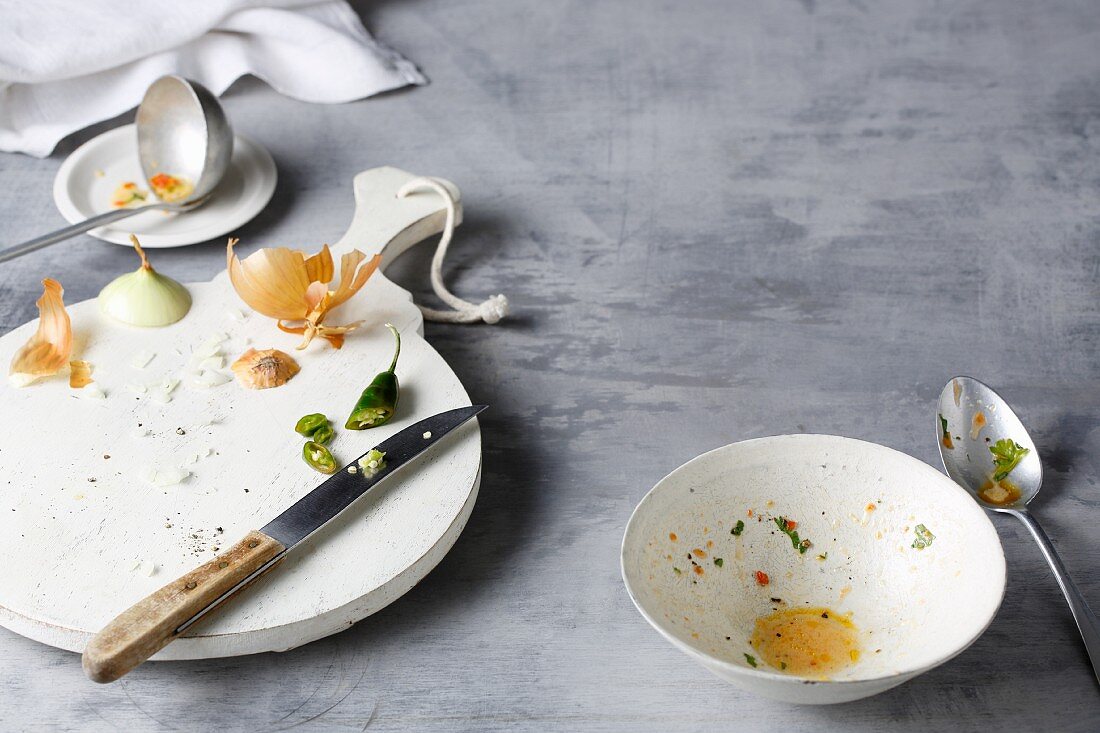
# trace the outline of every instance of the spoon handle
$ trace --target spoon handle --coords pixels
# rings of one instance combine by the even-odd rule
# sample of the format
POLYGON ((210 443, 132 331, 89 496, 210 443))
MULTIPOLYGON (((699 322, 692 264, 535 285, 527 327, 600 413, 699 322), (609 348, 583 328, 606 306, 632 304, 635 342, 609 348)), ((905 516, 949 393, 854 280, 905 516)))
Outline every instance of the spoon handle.
POLYGON ((1033 516, 1028 511, 1008 510, 1026 526, 1038 543, 1043 554, 1047 560, 1069 605, 1082 637, 1097 679, 1100 683, 1100 623, 1077 587, 1069 576, 1061 559, 1048 536, 1033 516))
POLYGON ((0 262, 7 261, 90 230, 128 217, 152 208, 162 208, 154 203, 153 205, 130 209, 118 209, 94 216, 56 231, 14 246, 0 252, 0 262))

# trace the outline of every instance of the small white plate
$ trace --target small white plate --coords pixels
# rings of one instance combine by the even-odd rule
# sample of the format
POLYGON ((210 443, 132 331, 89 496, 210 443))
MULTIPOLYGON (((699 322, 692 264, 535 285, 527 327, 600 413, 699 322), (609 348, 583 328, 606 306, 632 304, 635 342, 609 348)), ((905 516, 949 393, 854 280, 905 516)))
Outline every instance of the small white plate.
MULTIPOLYGON (((109 226, 91 230, 90 236, 128 246, 130 233, 139 235, 145 248, 163 248, 195 244, 228 234, 249 221, 262 211, 273 195, 277 178, 275 163, 269 153, 257 143, 238 134, 234 140, 234 148, 228 171, 208 202, 195 210, 181 214, 153 211, 135 215, 109 226)), ((55 180, 53 193, 56 205, 66 220, 74 224, 111 209, 112 192, 123 182, 134 181, 146 189, 137 154, 136 127, 128 124, 97 136, 74 151, 61 166, 55 180)))

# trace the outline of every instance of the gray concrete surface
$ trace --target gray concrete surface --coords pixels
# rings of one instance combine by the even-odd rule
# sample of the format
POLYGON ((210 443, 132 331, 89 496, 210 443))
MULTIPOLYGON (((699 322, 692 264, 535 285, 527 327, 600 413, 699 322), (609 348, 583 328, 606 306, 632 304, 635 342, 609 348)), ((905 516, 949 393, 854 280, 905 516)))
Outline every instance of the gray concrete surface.
MULTIPOLYGON (((619 577, 617 548, 634 503, 665 473, 702 451, 742 438, 799 431, 834 433, 877 441, 935 463, 932 410, 939 388, 954 373, 970 373, 1000 387, 1034 431, 1049 473, 1037 510, 1087 597, 1100 608, 1097 525, 1100 520, 1100 364, 1100 7, 1092 0, 1023 3, 899 1, 545 3, 422 0, 361 4, 367 25, 421 66, 433 84, 360 103, 322 108, 283 99, 255 80, 238 83, 224 99, 235 125, 270 148, 283 175, 273 205, 238 233, 248 246, 317 243, 339 237, 351 213, 349 179, 360 169, 386 164, 453 179, 464 189, 468 219, 455 244, 449 276, 458 292, 473 298, 502 290, 515 304, 515 317, 504 327, 428 326, 427 333, 477 399, 494 404, 484 421, 485 479, 471 523, 448 558, 406 598, 341 634, 285 654, 148 666, 112 687, 85 682, 76 657, 0 631, 0 728, 7 730, 214 730, 547 731, 1096 730, 1100 697, 1067 608, 1035 545, 1012 518, 997 518, 1009 565, 1008 596, 989 632, 957 659, 883 696, 834 708, 796 708, 753 698, 711 677, 656 635, 632 608, 619 577)), ((123 249, 83 238, 0 268, 0 325, 5 331, 31 318, 42 275, 61 277, 72 300, 90 297, 133 261, 123 249)), ((0 155, 0 237, 15 242, 60 224, 48 192, 63 155, 106 125, 74 137, 50 160, 0 155)), ((207 279, 225 264, 217 242, 158 255, 157 264, 180 278, 207 279)), ((410 253, 390 274, 423 295, 429 256, 410 253)))

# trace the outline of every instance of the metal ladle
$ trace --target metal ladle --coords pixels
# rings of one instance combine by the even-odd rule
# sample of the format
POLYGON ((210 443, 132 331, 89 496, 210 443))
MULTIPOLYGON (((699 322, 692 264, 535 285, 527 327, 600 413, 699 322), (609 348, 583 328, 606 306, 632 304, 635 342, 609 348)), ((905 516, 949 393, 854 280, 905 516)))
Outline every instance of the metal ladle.
POLYGON ((230 162, 233 146, 233 132, 216 97, 200 84, 174 75, 158 78, 147 90, 136 114, 139 161, 147 182, 161 172, 193 182, 193 190, 185 200, 178 202, 159 201, 134 208, 118 208, 1 251, 0 263, 91 230, 149 210, 185 212, 201 205, 222 179, 230 162))
POLYGON ((1050 539, 1026 506, 1039 491, 1043 477, 1042 464, 1034 443, 1022 423, 1006 402, 990 387, 971 377, 959 376, 949 381, 940 394, 936 428, 941 459, 950 477, 973 494, 986 509, 1015 516, 1025 525, 1038 543, 1067 600, 1082 637, 1096 676, 1100 682, 1100 623, 1066 570, 1050 539), (1000 484, 1019 491, 1019 496, 1013 496, 1014 490, 1005 497, 1007 503, 994 503, 986 499, 994 485, 993 475, 997 471, 990 448, 1002 439, 1009 439, 1028 451, 1000 484))

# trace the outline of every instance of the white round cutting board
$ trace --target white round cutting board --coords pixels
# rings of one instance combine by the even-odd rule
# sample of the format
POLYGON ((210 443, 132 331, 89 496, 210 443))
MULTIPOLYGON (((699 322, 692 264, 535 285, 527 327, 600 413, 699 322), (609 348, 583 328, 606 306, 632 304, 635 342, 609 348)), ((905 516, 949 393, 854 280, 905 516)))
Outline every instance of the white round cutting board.
MULTIPOLYGON (((272 320, 246 309, 223 273, 208 283, 192 284, 193 308, 183 321, 163 329, 127 328, 104 317, 93 299, 67 307, 75 330, 73 357, 93 363, 95 381, 108 395, 104 401, 76 399, 63 374, 22 389, 0 385, 0 554, 5 560, 5 579, 0 585, 0 624, 20 634, 60 648, 81 651, 93 634, 122 610, 264 524, 325 478, 304 465, 294 424, 304 413, 325 412, 338 430, 331 450, 344 463, 418 419, 471 403, 460 382, 439 354, 422 339, 422 318, 410 295, 377 272, 357 295, 325 320, 332 324, 366 320, 338 351, 319 338, 304 351, 294 351, 300 337, 279 332, 272 320), (248 348, 280 348, 297 358, 302 372, 281 388, 252 391, 233 382, 205 391, 181 382, 165 405, 125 387, 181 378, 192 351, 217 332, 230 336, 223 350, 229 363, 248 348), (403 391, 397 415, 388 425, 359 433, 341 427, 364 386, 390 363, 393 343, 385 324, 390 321, 404 333, 398 372, 403 391), (143 479, 143 465, 163 468, 181 466, 193 472, 182 484, 158 487, 143 479), (144 370, 129 364, 141 350, 157 354, 144 370)), ((400 472, 290 553, 286 561, 234 601, 157 654, 153 659, 196 659, 290 649, 340 630, 389 604, 422 579, 450 549, 470 516, 480 479, 481 451, 479 427, 474 420, 426 453, 412 470, 400 472)), ((356 214, 347 234, 333 248, 334 258, 353 248, 383 255, 383 263, 443 228, 444 211, 441 198, 429 192, 396 199, 397 189, 415 176, 393 168, 377 168, 355 178, 356 214)), ((0 364, 4 365, 37 328, 35 320, 0 338, 0 364)))

